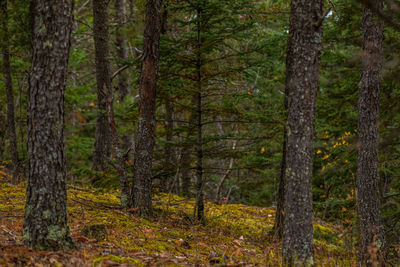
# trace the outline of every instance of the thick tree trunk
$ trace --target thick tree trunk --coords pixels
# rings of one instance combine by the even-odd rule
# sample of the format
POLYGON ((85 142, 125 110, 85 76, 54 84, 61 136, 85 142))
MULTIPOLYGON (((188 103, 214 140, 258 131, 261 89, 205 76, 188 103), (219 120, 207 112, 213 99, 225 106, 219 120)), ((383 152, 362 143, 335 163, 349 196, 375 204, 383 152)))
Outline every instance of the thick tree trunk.
POLYGON ((12 78, 10 60, 9 46, 8 42, 9 38, 8 27, 8 20, 7 1, 3 0, 0 7, 2 14, 2 43, 3 65, 3 71, 5 79, 5 84, 7 100, 7 130, 10 143, 10 152, 12 160, 13 172, 13 178, 12 180, 14 184, 18 180, 19 172, 19 162, 17 142, 17 138, 15 120, 15 113, 14 96, 12 84, 12 78))
POLYGON ((112 131, 110 125, 110 113, 113 109, 113 91, 111 81, 110 64, 108 59, 110 55, 109 48, 108 4, 109 0, 97 0, 93 2, 94 28, 93 27, 94 36, 96 71, 97 93, 97 101, 98 109, 96 126, 94 152, 93 157, 93 170, 103 171, 106 164, 110 160, 112 149, 112 131))
MULTIPOLYGON (((126 0, 115 0, 115 8, 117 21, 116 38, 117 54, 119 62, 119 68, 123 66, 125 61, 128 59, 128 55, 127 40, 125 30, 127 21, 126 6, 127 5, 126 0)), ((127 71, 123 71, 118 74, 118 97, 119 101, 123 101, 126 95, 130 94, 129 83, 129 76, 127 71)))
POLYGON ((312 177, 313 143, 315 108, 319 74, 319 52, 322 36, 322 31, 321 27, 323 14, 323 0, 291 0, 290 33, 287 56, 286 85, 289 96, 288 101, 287 137, 285 186, 285 203, 284 210, 285 214, 283 240, 283 266, 314 266, 313 253, 313 228, 312 221, 313 217, 312 204, 312 177))
MULTIPOLYGON (((358 266, 384 266, 383 259, 383 254, 385 243, 383 223, 380 208, 378 165, 378 146, 379 106, 382 63, 383 23, 376 17, 370 9, 365 7, 363 14, 363 51, 361 85, 359 92, 358 111, 358 132, 359 144, 358 148, 357 187, 357 199, 360 230, 360 238, 358 266)), ((376 1, 377 8, 382 10, 383 6, 383 1, 376 1)))
POLYGON ((145 216, 152 216, 152 161, 154 144, 155 126, 155 105, 159 54, 159 50, 161 26, 161 18, 162 0, 146 0, 146 22, 144 34, 144 45, 143 49, 144 55, 142 67, 141 79, 139 93, 139 113, 140 117, 139 122, 139 126, 135 148, 134 171, 134 175, 135 183, 132 196, 134 207, 138 209, 138 213, 145 216))
POLYGON ((29 178, 27 188, 27 194, 24 225, 24 242, 28 246, 40 249, 53 250, 74 247, 68 225, 66 202, 67 198, 66 189, 65 155, 64 150, 64 103, 65 83, 67 74, 72 23, 73 0, 50 1, 40 0, 32 0, 33 14, 33 50, 28 99, 28 138, 29 178))

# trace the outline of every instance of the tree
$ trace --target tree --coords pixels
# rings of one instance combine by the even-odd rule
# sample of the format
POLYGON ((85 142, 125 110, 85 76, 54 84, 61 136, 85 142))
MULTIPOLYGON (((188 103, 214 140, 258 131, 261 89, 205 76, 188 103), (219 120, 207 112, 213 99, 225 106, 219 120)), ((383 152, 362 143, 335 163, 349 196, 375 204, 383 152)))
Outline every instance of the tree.
POLYGON ((155 106, 157 83, 157 79, 159 56, 162 10, 162 0, 146 0, 146 6, 145 27, 143 41, 143 58, 139 92, 139 121, 138 130, 135 147, 134 170, 134 180, 132 199, 134 207, 138 209, 139 214, 146 216, 152 215, 152 164, 154 144, 155 126, 155 106))
MULTIPOLYGON (((360 227, 359 236, 359 251, 358 266, 375 266, 379 262, 379 266, 384 266, 383 259, 383 255, 385 244, 384 230, 380 207, 379 181, 378 168, 378 154, 379 136, 378 132, 379 122, 379 108, 380 90, 382 75, 382 70, 384 29, 382 23, 370 8, 364 6, 363 17, 363 50, 362 65, 361 86, 359 90, 358 111, 358 153, 357 176, 357 199, 359 222, 360 227)), ((383 9, 383 1, 376 1, 376 7, 379 11, 383 9)))
POLYGON ((313 217, 312 202, 312 178, 313 144, 315 108, 318 85, 320 48, 322 36, 323 0, 304 1, 300 0, 292 0, 288 47, 287 53, 286 82, 288 97, 287 134, 285 187, 285 195, 284 210, 285 214, 283 240, 283 265, 296 266, 313 266, 313 228, 312 221, 313 217))
POLYGON ((66 202, 66 179, 64 145, 64 105, 65 83, 67 72, 71 37, 73 14, 73 0, 67 0, 53 1, 35 0, 31 3, 33 20, 32 31, 32 45, 33 51, 29 84, 28 107, 28 179, 24 226, 24 242, 28 246, 40 249, 53 250, 74 247, 70 234, 68 224, 66 202))
MULTIPOLYGON (((117 54, 119 62, 119 67, 125 67, 123 66, 128 57, 128 52, 126 35, 125 30, 127 21, 126 6, 126 0, 115 0, 115 8, 117 21, 116 38, 117 54)), ((119 101, 123 101, 126 95, 128 95, 130 91, 129 88, 129 77, 127 72, 121 71, 118 75, 118 91, 119 101)))
POLYGON ((5 79, 5 83, 7 99, 7 121, 8 135, 10 142, 10 153, 12 157, 13 169, 13 182, 17 181, 19 173, 18 166, 19 168, 19 161, 16 130, 14 110, 14 96, 12 82, 11 66, 10 61, 9 43, 8 22, 8 18, 7 1, 5 0, 1 2, 0 8, 2 12, 2 44, 3 66, 3 71, 5 79))
POLYGON ((93 159, 93 170, 103 171, 106 163, 110 160, 112 151, 112 130, 110 126, 110 121, 113 110, 113 91, 111 81, 110 64, 109 60, 110 52, 109 43, 108 6, 109 0, 99 0, 93 2, 94 29, 93 27, 94 38, 96 67, 97 99, 98 111, 97 115, 95 141, 93 159))

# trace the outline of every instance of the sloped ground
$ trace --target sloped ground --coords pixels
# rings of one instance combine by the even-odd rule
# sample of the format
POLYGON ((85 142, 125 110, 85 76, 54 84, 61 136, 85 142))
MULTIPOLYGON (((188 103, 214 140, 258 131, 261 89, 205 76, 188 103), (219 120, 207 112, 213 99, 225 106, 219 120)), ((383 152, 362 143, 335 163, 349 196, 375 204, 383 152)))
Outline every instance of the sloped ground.
MULTIPOLYGON (((272 238, 270 231, 273 224, 275 213, 273 209, 236 205, 217 205, 207 202, 206 209, 207 220, 205 225, 196 225, 191 222, 194 201, 176 196, 158 193, 154 197, 155 219, 147 220, 135 216, 134 211, 128 212, 118 209, 119 201, 117 192, 96 192, 95 190, 72 187, 68 190, 68 206, 71 232, 79 249, 59 252, 46 252, 25 248, 22 244, 23 213, 25 201, 25 185, 11 185, 4 169, 0 169, 0 266, 211 266, 281 266, 280 243, 272 238), (107 230, 107 238, 98 241, 84 236, 81 231, 85 226, 104 224, 107 230)), ((343 238, 343 230, 340 226, 315 223, 315 249, 317 266, 353 266, 355 260, 354 253, 343 238)))

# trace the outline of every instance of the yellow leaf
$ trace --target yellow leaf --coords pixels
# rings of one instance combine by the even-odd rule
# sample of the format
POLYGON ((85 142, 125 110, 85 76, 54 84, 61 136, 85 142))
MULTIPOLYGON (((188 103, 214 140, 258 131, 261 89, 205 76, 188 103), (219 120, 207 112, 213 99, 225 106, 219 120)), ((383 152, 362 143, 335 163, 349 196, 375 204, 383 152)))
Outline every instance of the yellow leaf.
POLYGON ((274 254, 272 250, 271 249, 269 257, 270 256, 272 258, 274 258, 274 254))
POLYGON ((90 107, 94 107, 95 105, 92 101, 89 105, 90 107))
POLYGON ((264 153, 265 152, 265 148, 263 146, 261 149, 261 153, 264 153))
POLYGON ((323 152, 320 150, 319 150, 315 153, 320 154, 323 152))

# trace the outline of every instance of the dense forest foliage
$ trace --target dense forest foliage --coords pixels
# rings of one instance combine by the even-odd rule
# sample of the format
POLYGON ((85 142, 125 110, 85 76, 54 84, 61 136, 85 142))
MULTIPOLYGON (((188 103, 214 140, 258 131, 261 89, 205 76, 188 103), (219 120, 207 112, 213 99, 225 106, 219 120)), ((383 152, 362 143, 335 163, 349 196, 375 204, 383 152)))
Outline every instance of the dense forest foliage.
MULTIPOLYGON (((395 0, 328 0, 268 0, 264 1, 244 0, 25 0, 11 1, 1 0, 0 44, 2 49, 0 91, 0 171, 1 183, 0 224, 8 225, 16 215, 18 242, 40 250, 82 249, 82 240, 74 235, 77 229, 108 220, 120 230, 107 229, 110 243, 127 242, 121 232, 145 228, 146 237, 135 236, 135 242, 154 239, 153 228, 161 229, 160 220, 169 229, 193 229, 214 236, 216 231, 226 238, 204 241, 196 235, 189 241, 184 238, 189 233, 177 232, 177 246, 193 249, 193 241, 208 254, 203 260, 185 258, 165 265, 251 264, 259 266, 354 266, 395 266, 400 255, 400 80, 400 41, 399 2, 395 0), (98 213, 104 212, 100 221, 79 218, 78 206, 88 205, 98 213), (240 251, 218 254, 209 247, 224 242, 239 242, 240 251), (20 202, 14 210, 5 195, 15 190, 15 201, 25 201, 25 210, 20 202), (325 256, 348 261, 323 261, 325 256), (123 223, 126 213, 135 221, 123 223)), ((111 257, 92 260, 93 265, 108 260, 131 265, 146 265, 146 260, 125 253, 126 262, 111 257)), ((150 254, 173 249, 167 247, 140 248, 150 254)), ((0 239, 3 257, 8 245, 0 239)), ((153 266, 164 266, 160 260, 153 266)))

